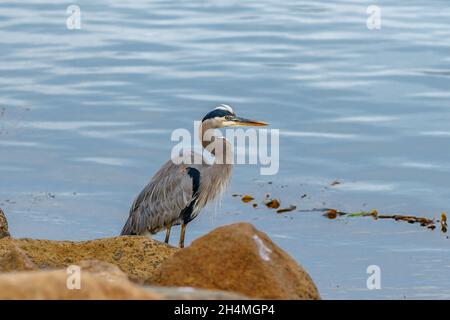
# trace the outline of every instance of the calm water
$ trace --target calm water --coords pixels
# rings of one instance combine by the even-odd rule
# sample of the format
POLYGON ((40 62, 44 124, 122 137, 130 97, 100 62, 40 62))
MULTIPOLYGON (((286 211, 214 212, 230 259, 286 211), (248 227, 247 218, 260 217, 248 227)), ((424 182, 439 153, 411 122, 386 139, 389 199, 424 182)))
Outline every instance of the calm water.
POLYGON ((131 201, 161 164, 169 158, 173 144, 169 137, 174 128, 192 128, 192 120, 201 118, 216 103, 230 103, 240 115, 269 122, 281 131, 279 175, 260 177, 258 166, 236 166, 232 185, 219 206, 208 209, 190 225, 187 236, 190 241, 223 224, 247 220, 267 233, 310 272, 324 298, 344 299, 349 298, 450 298, 450 241, 445 234, 405 223, 364 218, 325 219, 318 213, 294 212, 280 216, 268 209, 255 209, 230 195, 234 193, 249 193, 261 200, 266 192, 279 197, 284 205, 295 204, 300 208, 329 207, 350 211, 377 209, 381 212, 412 214, 436 218, 444 211, 450 211, 450 7, 448 1, 340 1, 198 1, 134 1, 126 3, 112 0, 77 1, 82 13, 81 30, 67 30, 66 4, 48 0, 18 1, 2 0, 0 6, 0 205, 9 216, 11 232, 18 237, 82 240, 117 235, 125 221, 131 201), (382 28, 371 31, 366 26, 366 7, 374 2, 382 8, 382 28), (382 271, 381 290, 368 290, 366 267, 377 264, 382 271), (336 179, 343 181, 340 186, 324 188, 336 179))

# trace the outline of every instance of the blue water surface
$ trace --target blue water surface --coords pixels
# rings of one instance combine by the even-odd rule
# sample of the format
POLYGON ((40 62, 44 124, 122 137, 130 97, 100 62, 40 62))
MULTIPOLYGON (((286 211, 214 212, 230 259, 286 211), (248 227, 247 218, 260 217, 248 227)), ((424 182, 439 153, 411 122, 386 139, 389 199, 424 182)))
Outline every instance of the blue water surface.
MULTIPOLYGON (((367 218, 326 219, 318 212, 293 212, 279 215, 261 205, 256 209, 231 194, 250 194, 261 202, 266 192, 281 199, 283 207, 294 203, 299 209, 330 208, 353 212, 376 209, 382 213, 405 213, 439 219, 442 211, 450 211, 450 8, 448 0, 371 1, 357 0, 276 1, 272 0, 145 1, 77 0, 81 13, 81 29, 67 29, 69 2, 44 0, 1 1, 0 10, 0 205, 8 216, 12 234, 17 237, 81 240, 118 235, 133 199, 158 168, 169 159, 172 147, 171 132, 178 127, 193 130, 193 123, 218 103, 230 103, 239 115, 268 122, 280 132, 280 170, 276 176, 261 176, 258 165, 236 165, 232 184, 219 205, 212 206, 188 226, 188 242, 221 225, 242 221, 253 223, 302 264, 314 279, 324 299, 385 299, 450 298, 450 242, 446 234, 407 223, 367 218), (366 284, 369 265, 379 265, 381 272, 381 290, 368 290, 366 284), (367 6, 376 4, 381 10, 381 29, 367 28, 367 6), (330 187, 337 178, 342 184, 330 187)), ((173 233, 174 245, 179 234, 173 233)))

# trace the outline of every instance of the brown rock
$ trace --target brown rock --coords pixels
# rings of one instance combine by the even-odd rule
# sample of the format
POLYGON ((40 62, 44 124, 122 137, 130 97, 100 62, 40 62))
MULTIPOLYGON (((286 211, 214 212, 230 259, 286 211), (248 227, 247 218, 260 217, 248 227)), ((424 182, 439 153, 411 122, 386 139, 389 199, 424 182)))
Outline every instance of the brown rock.
POLYGON ((118 267, 110 263, 102 261, 96 260, 83 260, 76 265, 79 266, 83 272, 89 272, 89 273, 110 281, 123 280, 128 280, 128 276, 118 267))
POLYGON ((185 286, 209 289, 214 289, 238 292, 250 297, 273 299, 320 299, 319 292, 307 272, 292 258, 285 252, 273 243, 268 236, 246 223, 239 223, 218 228, 210 233, 194 241, 191 246, 174 254, 173 256, 162 263, 159 276, 155 279, 158 284, 165 286, 185 286))
POLYGON ((0 299, 39 299, 54 300, 83 299, 158 299, 161 297, 152 292, 123 279, 117 279, 113 281, 98 276, 89 272, 81 272, 80 283, 80 288, 69 289, 67 283, 69 275, 63 270, 55 270, 53 271, 41 271, 10 273, 0 274, 0 299))
POLYGON ((13 272, 19 270, 34 270, 38 269, 37 267, 30 259, 19 247, 14 247, 4 255, 0 257, 0 272, 13 272))
POLYGON ((0 259, 0 272, 11 272, 4 276, 0 276, 0 299, 164 299, 187 300, 241 300, 249 298, 242 295, 229 292, 214 290, 206 290, 184 287, 178 288, 155 286, 137 286, 128 281, 128 276, 115 265, 103 261, 93 260, 83 260, 74 266, 80 268, 81 274, 81 290, 69 290, 66 284, 69 276, 68 269, 51 271, 21 272, 15 272, 15 270, 37 270, 37 266, 33 264, 21 249, 17 248, 0 259))
POLYGON ((145 288, 150 291, 160 296, 165 300, 249 300, 249 298, 243 295, 237 293, 217 290, 208 290, 196 288, 188 287, 173 287, 151 286, 146 286, 145 288))
POLYGON ((8 229, 8 225, 6 217, 4 213, 0 207, 0 239, 5 237, 9 237, 10 235, 8 229))
MULTIPOLYGON (((72 264, 78 264, 83 260, 97 260, 110 263, 115 265, 127 275, 131 280, 151 282, 157 271, 162 261, 174 254, 178 249, 145 237, 133 236, 126 236, 122 237, 107 238, 81 242, 4 238, 0 240, 0 258, 10 256, 14 250, 20 249, 23 254, 28 257, 29 261, 41 269, 53 269, 64 268, 72 264)), ((17 271, 29 269, 17 264, 17 271)))
POLYGON ((79 289, 73 286, 76 282, 70 281, 71 274, 63 270, 24 272, 16 272, 0 274, 0 299, 13 299, 17 300, 28 299, 62 300, 75 299, 164 299, 187 300, 204 300, 208 299, 221 300, 244 300, 249 298, 238 294, 214 290, 207 290, 191 288, 176 288, 152 286, 141 287, 128 281, 125 274, 114 270, 114 266, 108 264, 103 262, 90 261, 84 262, 84 268, 81 268, 79 289), (107 275, 108 270, 114 271, 113 275, 107 275))

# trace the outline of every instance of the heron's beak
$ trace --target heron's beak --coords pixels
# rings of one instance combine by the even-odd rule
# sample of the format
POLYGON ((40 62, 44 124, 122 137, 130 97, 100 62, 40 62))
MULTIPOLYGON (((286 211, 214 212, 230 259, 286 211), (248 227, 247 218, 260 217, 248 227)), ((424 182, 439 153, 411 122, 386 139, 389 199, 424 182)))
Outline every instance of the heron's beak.
POLYGON ((268 123, 259 121, 251 120, 239 117, 234 117, 234 118, 227 121, 225 123, 226 126, 268 126, 268 123))

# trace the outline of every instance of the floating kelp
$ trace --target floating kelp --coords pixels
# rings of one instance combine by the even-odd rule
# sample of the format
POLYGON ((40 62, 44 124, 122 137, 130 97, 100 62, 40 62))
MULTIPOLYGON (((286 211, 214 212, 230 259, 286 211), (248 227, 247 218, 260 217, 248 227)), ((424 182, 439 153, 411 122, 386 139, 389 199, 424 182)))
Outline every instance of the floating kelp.
POLYGON ((447 231, 447 219, 446 214, 444 211, 441 215, 441 219, 440 221, 441 227, 441 231, 444 233, 448 232, 447 231))
MULTIPOLYGON (((265 198, 262 203, 268 208, 273 209, 277 209, 276 212, 280 214, 296 210, 298 206, 292 205, 287 206, 289 207, 280 208, 281 204, 280 200, 278 199, 271 199, 271 197, 269 193, 265 193, 265 198)), ((249 203, 255 200, 254 196, 248 195, 244 195, 236 193, 231 196, 236 197, 241 197, 242 202, 247 203, 249 203)), ((259 206, 257 202, 253 202, 252 204, 253 208, 258 208, 258 205, 259 206)))
POLYGON ((268 200, 264 201, 264 203, 268 208, 277 209, 280 207, 280 201, 277 199, 270 199, 272 200, 268 200))
POLYGON ((279 210, 275 211, 279 214, 292 211, 296 210, 297 207, 293 205, 290 205, 289 207, 277 209, 279 210))
POLYGON ((330 219, 335 219, 339 216, 342 216, 348 214, 334 209, 326 209, 325 213, 322 215, 330 219))
POLYGON ((397 221, 404 221, 412 224, 415 223, 419 223, 420 225, 425 227, 430 225, 434 225, 434 220, 429 218, 421 217, 406 215, 401 215, 395 214, 397 215, 378 215, 374 218, 379 219, 393 219, 397 221))
POLYGON ((336 186, 341 184, 342 182, 338 180, 333 181, 330 185, 331 186, 336 186))
POLYGON ((248 203, 254 200, 254 197, 253 197, 249 195, 244 195, 246 196, 243 196, 241 200, 245 203, 248 203))
MULTIPOLYGON (((337 217, 344 216, 348 218, 361 217, 373 217, 374 220, 383 219, 391 219, 397 221, 404 221, 412 224, 417 223, 422 227, 426 227, 432 230, 436 229, 435 220, 429 218, 410 215, 394 214, 379 214, 377 210, 356 212, 354 213, 344 212, 334 209, 323 208, 321 209, 314 209, 309 211, 325 211, 324 216, 330 219, 336 219, 337 217)), ((442 232, 447 232, 447 226, 445 212, 441 217, 441 228, 442 232)))
MULTIPOLYGON (((263 203, 268 209, 275 209, 277 214, 287 213, 294 211, 298 213, 305 212, 322 212, 323 216, 329 219, 335 219, 343 217, 349 218, 366 217, 372 217, 374 220, 389 219, 397 221, 403 221, 412 224, 417 224, 428 229, 433 230, 440 224, 440 228, 443 233, 447 233, 448 229, 446 213, 441 214, 440 220, 431 219, 426 217, 412 215, 398 214, 380 214, 377 210, 354 212, 346 212, 331 208, 322 208, 304 209, 298 210, 296 205, 292 204, 286 207, 281 207, 281 200, 271 197, 270 193, 265 193, 263 203)), ((244 203, 254 202, 252 204, 253 208, 258 208, 259 206, 254 197, 250 195, 233 194, 233 197, 240 197, 244 203)), ((330 185, 330 187, 336 186, 342 184, 340 180, 335 180, 330 185)), ((307 194, 301 194, 300 199, 310 198, 307 194)), ((327 204, 323 203, 321 204, 325 206, 327 204)), ((325 185, 324 189, 328 189, 325 185)))
POLYGON ((364 211, 353 213, 344 213, 349 217, 361 217, 370 216, 377 217, 378 215, 378 211, 376 210, 372 210, 374 211, 366 212, 368 211, 364 211))

